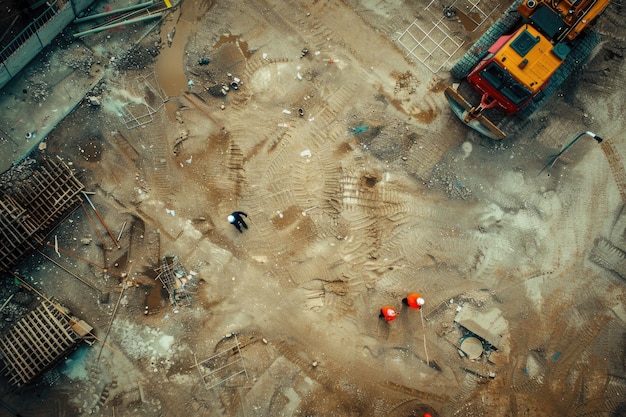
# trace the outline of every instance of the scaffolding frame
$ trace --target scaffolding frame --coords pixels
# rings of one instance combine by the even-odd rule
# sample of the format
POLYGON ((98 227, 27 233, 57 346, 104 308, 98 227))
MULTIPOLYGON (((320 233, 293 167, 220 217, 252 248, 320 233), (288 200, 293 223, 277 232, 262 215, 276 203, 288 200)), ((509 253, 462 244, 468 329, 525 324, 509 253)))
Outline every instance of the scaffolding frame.
POLYGON ((207 391, 212 389, 242 374, 246 376, 246 381, 250 380, 246 369, 243 356, 240 348, 241 344, 238 340, 237 335, 233 333, 234 345, 220 351, 214 355, 200 362, 198 362, 195 352, 194 357, 195 365, 191 366, 197 368, 201 379, 207 391), (229 358, 224 355, 231 353, 236 359, 228 363, 229 358), (202 373, 201 364, 209 368, 209 372, 202 373), (240 369, 235 369, 230 373, 231 367, 240 364, 240 369), (211 361, 216 363, 215 368, 211 369, 211 361), (221 371, 228 372, 226 376, 221 376, 221 371), (222 365, 221 362, 225 360, 227 362, 222 365), (209 377, 209 382, 206 381, 209 377))
POLYGON ((134 84, 137 92, 142 94, 142 100, 140 103, 126 102, 122 107, 123 116, 126 127, 130 130, 150 123, 154 120, 153 115, 161 109, 167 100, 159 85, 155 73, 153 72, 145 76, 140 76, 134 79, 134 84), (150 103, 153 101, 158 101, 155 103, 150 103))

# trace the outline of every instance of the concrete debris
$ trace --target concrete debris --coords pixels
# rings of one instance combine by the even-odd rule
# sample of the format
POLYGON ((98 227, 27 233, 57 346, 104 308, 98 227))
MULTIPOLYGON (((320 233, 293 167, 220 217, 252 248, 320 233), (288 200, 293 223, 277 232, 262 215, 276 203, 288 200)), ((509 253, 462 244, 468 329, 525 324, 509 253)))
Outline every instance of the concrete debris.
MULTIPOLYGON (((161 282, 168 293, 171 304, 176 307, 191 306, 192 294, 196 288, 198 283, 194 276, 187 273, 184 267, 176 255, 167 255, 162 258, 161 267, 155 270, 157 273, 157 279, 161 282)), ((174 310, 175 314, 179 310, 174 310)))
POLYGON ((168 47, 171 47, 176 33, 176 28, 174 27, 168 32, 167 37, 167 43, 168 47))
POLYGON ((504 318, 500 309, 494 307, 488 310, 479 310, 466 302, 457 314, 454 321, 458 324, 481 338, 489 343, 497 349, 501 349, 508 345, 508 323, 504 318))
POLYGON ((101 106, 101 102, 99 97, 93 96, 89 96, 87 99, 88 104, 92 107, 99 107, 101 106))

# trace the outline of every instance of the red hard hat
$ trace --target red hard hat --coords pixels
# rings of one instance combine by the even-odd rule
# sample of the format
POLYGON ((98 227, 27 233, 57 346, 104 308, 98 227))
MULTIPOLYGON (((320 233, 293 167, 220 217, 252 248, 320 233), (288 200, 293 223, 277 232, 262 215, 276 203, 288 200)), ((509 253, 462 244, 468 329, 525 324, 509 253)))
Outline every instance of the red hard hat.
POLYGON ((423 417, 431 417, 433 416, 429 413, 424 413, 423 417))

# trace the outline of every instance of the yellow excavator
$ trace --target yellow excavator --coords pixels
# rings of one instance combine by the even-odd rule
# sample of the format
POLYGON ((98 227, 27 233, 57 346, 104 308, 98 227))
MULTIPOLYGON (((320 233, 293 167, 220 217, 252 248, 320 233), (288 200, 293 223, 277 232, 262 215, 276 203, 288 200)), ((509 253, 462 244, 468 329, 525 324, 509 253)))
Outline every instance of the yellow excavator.
POLYGON ((583 63, 600 40, 599 35, 588 28, 612 0, 517 0, 503 15, 470 49, 451 69, 452 76, 462 81, 458 89, 447 87, 445 94, 454 113, 467 125, 482 134, 493 139, 503 139, 506 135, 494 120, 513 114, 523 119, 527 118, 552 93, 564 82, 573 71, 583 63))

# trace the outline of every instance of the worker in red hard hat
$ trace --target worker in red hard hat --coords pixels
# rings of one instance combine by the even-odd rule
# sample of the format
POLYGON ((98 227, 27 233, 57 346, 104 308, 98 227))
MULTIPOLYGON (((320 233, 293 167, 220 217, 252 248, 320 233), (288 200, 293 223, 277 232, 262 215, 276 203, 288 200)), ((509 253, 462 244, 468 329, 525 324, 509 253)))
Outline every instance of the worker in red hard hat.
POLYGON ((411 308, 415 309, 420 310, 423 305, 424 305, 425 301, 419 293, 412 293, 407 296, 407 297, 402 299, 402 303, 409 306, 411 308))
POLYGON ((389 306, 383 306, 381 309, 380 315, 379 316, 380 318, 384 318, 387 322, 391 321, 397 318, 398 313, 397 312, 393 307, 389 306))

